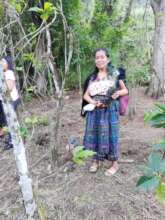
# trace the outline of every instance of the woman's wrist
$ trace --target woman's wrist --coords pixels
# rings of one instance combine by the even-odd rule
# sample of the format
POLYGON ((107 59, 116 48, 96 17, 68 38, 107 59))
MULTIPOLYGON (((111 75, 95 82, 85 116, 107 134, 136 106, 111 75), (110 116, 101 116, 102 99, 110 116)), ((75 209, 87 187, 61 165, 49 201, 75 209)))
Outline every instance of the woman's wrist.
POLYGON ((118 90, 117 93, 118 97, 120 97, 122 95, 120 90, 118 90))
POLYGON ((98 102, 94 100, 90 100, 92 101, 90 103, 94 105, 97 105, 98 102))

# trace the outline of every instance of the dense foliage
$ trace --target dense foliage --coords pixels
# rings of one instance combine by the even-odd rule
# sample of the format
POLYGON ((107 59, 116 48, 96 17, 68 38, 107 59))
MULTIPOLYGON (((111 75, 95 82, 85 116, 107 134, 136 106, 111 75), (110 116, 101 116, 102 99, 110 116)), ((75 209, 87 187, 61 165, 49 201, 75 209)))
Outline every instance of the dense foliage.
POLYGON ((130 1, 95 0, 89 1, 84 0, 58 1, 53 0, 47 1, 32 0, 27 4, 25 0, 18 1, 14 0, 9 0, 7 6, 1 4, 0 8, 1 22, 1 36, 2 44, 1 55, 5 55, 5 47, 11 48, 15 63, 15 68, 19 76, 21 89, 25 92, 28 99, 32 93, 37 93, 40 82, 43 81, 46 89, 41 88, 44 94, 51 94, 53 89, 52 76, 50 70, 45 69, 47 44, 44 31, 40 28, 44 22, 48 24, 52 22, 55 15, 56 17, 49 28, 51 35, 51 48, 58 72, 62 79, 65 65, 65 49, 69 50, 69 43, 67 42, 69 32, 73 33, 73 54, 68 76, 66 82, 66 88, 78 88, 82 83, 86 77, 93 69, 94 65, 93 58, 93 54, 96 48, 100 47, 104 47, 108 48, 113 63, 117 66, 124 66, 127 70, 129 80, 133 85, 144 84, 148 83, 150 78, 150 66, 152 46, 153 31, 154 25, 152 12, 148 1, 134 1, 133 5, 129 8, 130 1), (64 16, 66 20, 67 28, 66 34, 64 28, 64 16), (60 1, 62 4, 62 14, 60 7, 60 1))

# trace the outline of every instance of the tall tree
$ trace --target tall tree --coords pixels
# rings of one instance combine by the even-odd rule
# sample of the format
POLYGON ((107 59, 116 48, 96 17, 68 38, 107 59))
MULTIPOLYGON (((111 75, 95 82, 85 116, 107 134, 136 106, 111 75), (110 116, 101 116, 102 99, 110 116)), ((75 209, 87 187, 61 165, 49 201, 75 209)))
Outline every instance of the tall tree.
POLYGON ((149 88, 148 93, 152 96, 157 98, 158 97, 163 93, 164 93, 165 89, 164 82, 165 84, 165 0, 152 0, 151 3, 151 7, 152 7, 155 19, 155 24, 154 43, 153 55, 152 64, 152 69, 153 73, 151 82, 149 88))
POLYGON ((10 101, 10 97, 7 89, 3 72, 2 67, 0 64, 0 98, 3 104, 3 106, 9 130, 12 139, 12 143, 14 147, 14 154, 16 162, 19 178, 19 184, 21 188, 26 213, 28 217, 28 219, 32 219, 30 218, 33 217, 36 207, 34 198, 33 193, 32 185, 32 181, 29 175, 28 167, 26 157, 24 145, 20 133, 20 126, 15 112, 11 105, 10 101))

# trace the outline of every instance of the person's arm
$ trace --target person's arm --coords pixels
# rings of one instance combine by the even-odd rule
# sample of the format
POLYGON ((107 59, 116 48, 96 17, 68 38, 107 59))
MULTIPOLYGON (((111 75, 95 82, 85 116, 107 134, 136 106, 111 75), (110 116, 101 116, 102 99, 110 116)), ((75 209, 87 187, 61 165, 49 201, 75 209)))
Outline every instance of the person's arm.
POLYGON ((84 94, 83 99, 87 101, 88 103, 92 104, 97 105, 97 101, 94 100, 94 98, 93 100, 89 94, 88 87, 86 91, 84 94))
POLYGON ((5 73, 5 77, 7 86, 9 91, 12 91, 15 85, 15 76, 13 71, 9 70, 8 69, 5 73))
POLYGON ((119 96, 123 96, 128 94, 128 90, 123 81, 124 80, 119 80, 119 82, 120 90, 116 91, 112 96, 113 99, 115 99, 119 97, 119 96))
POLYGON ((88 88, 84 94, 83 99, 87 101, 88 103, 93 104, 97 107, 100 107, 104 105, 105 104, 100 103, 102 102, 96 101, 94 99, 93 100, 89 94, 88 88))
POLYGON ((7 81, 6 79, 7 88, 8 86, 9 91, 12 91, 15 85, 15 80, 12 80, 8 79, 7 81))

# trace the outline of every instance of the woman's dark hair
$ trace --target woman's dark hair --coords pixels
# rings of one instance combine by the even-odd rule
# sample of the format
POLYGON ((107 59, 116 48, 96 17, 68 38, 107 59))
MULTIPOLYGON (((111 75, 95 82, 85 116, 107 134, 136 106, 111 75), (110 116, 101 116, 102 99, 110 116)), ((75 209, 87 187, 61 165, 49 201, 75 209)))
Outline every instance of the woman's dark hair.
POLYGON ((6 56, 2 58, 5 59, 8 65, 8 69, 10 70, 14 70, 13 67, 13 62, 10 49, 8 47, 6 50, 6 56))
POLYGON ((118 68, 120 74, 119 77, 119 79, 124 80, 125 80, 126 76, 126 72, 125 68, 121 67, 118 68))
POLYGON ((13 67, 12 57, 10 56, 6 56, 2 58, 5 59, 8 65, 8 69, 10 70, 14 70, 13 67))
POLYGON ((107 49, 105 48, 97 48, 94 53, 95 56, 97 52, 100 51, 104 51, 107 57, 109 57, 109 53, 107 49))

